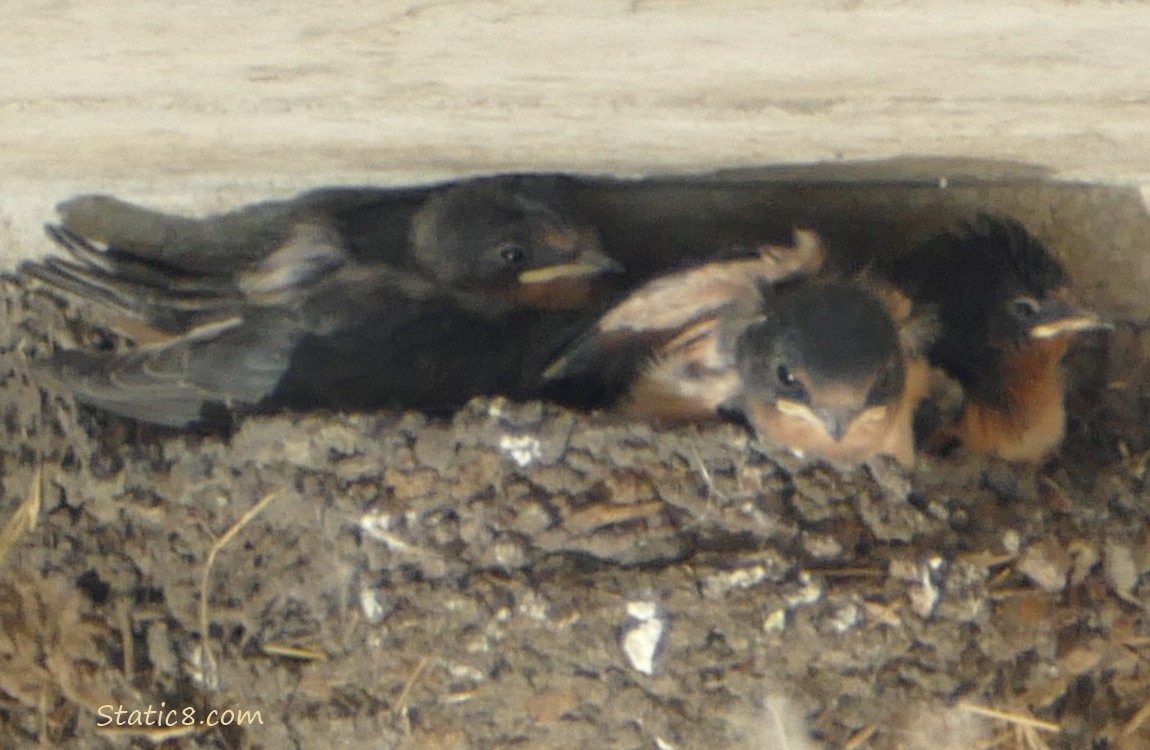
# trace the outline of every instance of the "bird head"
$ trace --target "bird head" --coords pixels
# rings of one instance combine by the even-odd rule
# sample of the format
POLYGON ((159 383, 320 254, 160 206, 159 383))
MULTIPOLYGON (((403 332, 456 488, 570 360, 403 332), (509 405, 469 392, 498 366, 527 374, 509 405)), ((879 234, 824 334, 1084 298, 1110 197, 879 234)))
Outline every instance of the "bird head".
POLYGON ((736 359, 743 385, 743 409, 756 429, 774 434, 778 441, 802 450, 801 442, 840 444, 856 425, 886 419, 892 404, 902 392, 906 376, 898 329, 882 302, 857 283, 841 281, 818 283, 795 283, 766 291, 765 316, 746 327, 736 343, 736 359), (788 438, 783 433, 808 434, 810 438, 788 438))
POLYGON ((939 306, 939 316, 944 323, 938 348, 970 358, 981 348, 1011 350, 1035 340, 1048 339, 1106 326, 1098 317, 1077 305, 1070 290, 1070 277, 1056 256, 1018 221, 981 214, 960 231, 941 234, 921 246, 903 270, 903 278, 917 302, 939 306))
POLYGON ((436 281, 458 288, 484 292, 525 306, 558 308, 583 306, 590 284, 606 274, 620 272, 623 267, 604 252, 596 229, 581 219, 571 205, 562 179, 542 176, 503 176, 463 182, 431 196, 412 219, 411 242, 416 264, 436 281))

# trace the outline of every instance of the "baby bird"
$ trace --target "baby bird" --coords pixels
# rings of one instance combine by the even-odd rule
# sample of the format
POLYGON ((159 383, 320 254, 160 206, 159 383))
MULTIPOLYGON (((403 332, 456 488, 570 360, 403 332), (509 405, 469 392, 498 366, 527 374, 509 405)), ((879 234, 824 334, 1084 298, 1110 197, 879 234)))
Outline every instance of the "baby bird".
MULTIPOLYGON (((128 349, 79 348, 57 352, 47 366, 54 379, 83 402, 142 421, 178 427, 197 421, 214 404, 235 409, 392 407, 450 409, 479 394, 536 395, 544 362, 537 348, 566 340, 590 282, 620 267, 600 249, 595 231, 531 192, 532 180, 492 178, 462 183, 428 199, 411 220, 410 245, 390 263, 364 259, 329 222, 301 218, 280 231, 286 236, 278 247, 240 261, 223 253, 219 244, 169 246, 141 243, 139 251, 115 244, 116 237, 106 231, 102 249, 65 226, 48 230, 71 256, 24 264, 19 273, 89 310, 95 322, 136 345, 128 349), (537 289, 574 282, 580 288, 574 296, 541 293, 544 304, 535 305, 537 289), (220 255, 213 266, 203 256, 220 255)), ((135 207, 100 199, 105 210, 144 211, 135 207)), ((64 217, 86 215, 73 202, 64 217)), ((121 217, 103 225, 129 227, 132 223, 121 217)))
POLYGON ((960 384, 965 402, 954 429, 962 443, 972 451, 1014 461, 1040 462, 1059 446, 1065 433, 1064 380, 1060 363, 1074 334, 1106 326, 1097 316, 1079 307, 1071 292, 1071 278, 1053 254, 1018 221, 981 214, 961 229, 934 236, 896 263, 890 278, 917 303, 936 308, 940 327, 938 337, 928 351, 929 361, 960 384))
POLYGON ((906 465, 914 462, 913 411, 926 393, 927 367, 920 354, 932 330, 926 322, 910 315, 910 302, 893 291, 866 282, 810 279, 823 266, 825 252, 817 234, 799 229, 793 247, 766 246, 757 259, 712 263, 650 281, 605 315, 593 329, 547 371, 550 377, 570 376, 637 346, 647 355, 622 405, 632 413, 674 419, 706 419, 728 411, 742 415, 761 438, 794 451, 860 463, 875 455, 890 455, 906 465))
POLYGON ((920 354, 932 331, 929 319, 904 317, 896 323, 895 314, 910 307, 888 290, 878 290, 858 281, 815 281, 784 286, 773 295, 764 295, 764 319, 747 326, 737 338, 734 355, 741 386, 725 405, 745 415, 758 434, 795 451, 858 464, 876 455, 890 455, 909 467, 914 461, 913 413, 928 392, 928 367, 920 354))
MULTIPOLYGON (((321 227, 339 244, 345 261, 368 265, 381 263, 443 285, 486 296, 493 306, 523 305, 552 309, 583 308, 598 302, 605 279, 623 268, 603 251, 597 232, 580 214, 572 199, 570 180, 557 175, 503 175, 462 181, 445 187, 424 189, 323 189, 290 200, 257 204, 226 214, 199 219, 168 215, 100 194, 80 196, 60 203, 61 225, 48 230, 74 256, 72 260, 48 258, 35 272, 46 275, 59 268, 61 277, 78 276, 90 281, 92 270, 104 271, 101 283, 129 285, 137 281, 190 292, 233 294, 242 275, 260 269, 305 225, 321 227)), ((279 268, 306 276, 313 271, 299 256, 279 268)))
POLYGON ((488 295, 492 300, 535 309, 587 309, 599 303, 606 292, 605 276, 622 272, 622 266, 603 251, 597 231, 583 219, 568 193, 568 180, 558 176, 512 175, 474 180, 431 194, 412 219, 409 241, 412 256, 406 267, 426 274, 439 283, 488 295))

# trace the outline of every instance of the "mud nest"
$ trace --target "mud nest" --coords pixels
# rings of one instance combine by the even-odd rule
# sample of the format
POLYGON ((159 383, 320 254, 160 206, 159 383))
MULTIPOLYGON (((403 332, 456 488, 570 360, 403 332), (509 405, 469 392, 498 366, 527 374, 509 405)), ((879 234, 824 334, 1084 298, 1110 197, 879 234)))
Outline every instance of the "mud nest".
POLYGON ((961 457, 923 458, 912 474, 883 459, 854 469, 807 461, 767 449, 733 425, 663 428, 606 414, 581 414, 545 404, 478 399, 447 420, 415 414, 315 414, 249 417, 228 437, 159 431, 90 412, 38 387, 29 367, 64 320, 52 302, 8 284, 4 289, 3 409, 4 574, 0 581, 0 744, 7 746, 229 748, 345 747, 426 748, 1144 748, 1150 746, 1150 504, 1146 503, 1148 396, 1141 331, 1125 328, 1086 342, 1072 357, 1071 429, 1060 459, 1039 469, 961 457))

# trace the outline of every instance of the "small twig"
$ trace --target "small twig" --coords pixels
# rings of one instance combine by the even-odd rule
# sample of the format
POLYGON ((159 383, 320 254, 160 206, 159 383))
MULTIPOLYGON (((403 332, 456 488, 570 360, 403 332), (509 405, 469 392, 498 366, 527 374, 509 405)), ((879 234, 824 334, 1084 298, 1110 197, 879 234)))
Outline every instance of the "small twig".
POLYGON ((193 735, 203 731, 202 727, 195 725, 179 725, 174 727, 143 728, 131 726, 123 727, 118 726, 104 727, 97 727, 96 732, 103 735, 145 739, 154 744, 161 744, 171 740, 193 735))
POLYGON ((304 661, 321 661, 326 660, 326 653, 317 649, 309 648, 274 642, 264 643, 262 648, 263 652, 270 656, 276 656, 304 661))
POLYGON ((710 494, 722 501, 727 502, 728 498, 725 494, 718 490, 707 466, 696 444, 693 440, 690 445, 692 454, 698 465, 698 470, 710 494))
POLYGON ((350 612, 344 627, 340 633, 339 642, 341 650, 348 650, 351 639, 362 617, 361 610, 358 606, 354 607, 349 606, 344 608, 344 612, 350 612))
POLYGON ((200 592, 199 623, 201 634, 201 646, 203 657, 203 666, 204 684, 210 685, 215 674, 216 664, 209 645, 209 601, 210 579, 216 557, 222 548, 228 544, 235 535, 269 504, 281 494, 281 490, 275 490, 268 493, 246 512, 214 543, 209 551, 200 583, 200 592))
MULTIPOLYGON (((425 670, 430 660, 430 656, 424 656, 418 663, 406 682, 397 700, 395 711, 396 715, 406 720, 407 716, 407 701, 414 686, 419 678, 425 670)), ((410 733, 410 723, 407 723, 405 732, 410 733)))
POLYGON ((1029 726, 1019 725, 1015 725, 1014 729, 1019 742, 1026 748, 1033 750, 1051 750, 1050 746, 1040 737, 1036 728, 1029 726))
POLYGON ((133 681, 135 668, 134 641, 132 631, 132 624, 130 606, 127 602, 121 599, 117 609, 120 622, 122 645, 124 656, 123 673, 129 684, 133 681))
POLYGON ((785 725, 782 717, 779 712, 774 706, 772 701, 768 699, 764 703, 764 709, 768 715, 774 731, 775 742, 781 750, 791 750, 792 744, 788 738, 789 734, 785 725))
POLYGON ((842 750, 857 750, 865 745, 878 731, 878 724, 869 724, 857 732, 847 741, 842 750))
POLYGON ((42 465, 38 463, 33 473, 31 485, 24 500, 0 532, 0 563, 4 560, 18 539, 23 535, 35 529, 42 504, 42 465))
POLYGON ((49 727, 48 712, 49 687, 45 684, 41 686, 38 703, 39 721, 39 734, 38 743, 41 748, 47 748, 51 747, 48 736, 49 727))
POLYGON ((1057 724, 1018 714, 1012 714, 963 702, 958 704, 958 708, 979 715, 1004 721, 1013 724, 1051 732, 1061 732, 1061 727, 1057 724))
POLYGON ((875 568, 836 568, 812 566, 811 571, 822 575, 829 579, 872 579, 883 578, 889 574, 886 570, 875 568))

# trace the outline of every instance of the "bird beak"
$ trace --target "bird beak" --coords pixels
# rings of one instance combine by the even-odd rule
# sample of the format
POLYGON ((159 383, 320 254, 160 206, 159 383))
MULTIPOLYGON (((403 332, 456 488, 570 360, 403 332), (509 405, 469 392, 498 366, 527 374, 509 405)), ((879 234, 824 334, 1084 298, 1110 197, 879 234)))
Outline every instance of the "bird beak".
POLYGON ((603 252, 595 235, 582 232, 575 237, 555 235, 546 237, 547 243, 555 247, 566 247, 577 250, 572 256, 570 262, 525 270, 518 275, 519 283, 525 285, 544 284, 562 280, 566 281, 590 278, 611 273, 620 273, 625 270, 621 264, 603 252))
POLYGON ((1048 339, 1083 331, 1112 329, 1113 325, 1101 320, 1096 314, 1068 308, 1056 317, 1040 322, 1032 327, 1029 332, 1030 337, 1036 339, 1048 339))
POLYGON ((818 416, 829 435, 837 442, 841 442, 842 438, 856 425, 868 424, 886 419, 888 415, 888 408, 885 404, 861 409, 853 407, 830 407, 818 410, 818 416))
POLYGON ((830 407, 814 409, 807 405, 786 399, 779 399, 776 403, 776 407, 781 413, 792 417, 796 417, 823 429, 832 437, 835 442, 839 442, 848 430, 855 414, 855 410, 841 407, 830 407))
POLYGON ((837 409, 831 408, 818 411, 819 415, 829 435, 833 438, 835 442, 839 442, 848 431, 854 418, 855 414, 854 410, 837 409))
POLYGON ((618 273, 623 271, 621 264, 598 251, 583 253, 581 258, 575 262, 532 269, 521 272, 518 277, 519 283, 524 285, 543 284, 561 280, 569 280, 592 277, 612 273, 618 273))
POLYGON ((623 272, 623 267, 599 248, 597 238, 584 236, 578 243, 576 251, 566 256, 566 262, 525 270, 518 274, 514 296, 518 303, 537 309, 563 310, 592 309, 617 291, 614 282, 603 279, 604 275, 623 272))
POLYGON ((1081 308, 1069 288, 1064 287, 1055 291, 1042 303, 1037 319, 1029 330, 1029 336, 1034 339, 1049 339, 1089 330, 1112 329, 1112 325, 1104 321, 1093 312, 1081 308))
POLYGON ((1112 324, 1107 323, 1092 315, 1083 315, 1034 326, 1029 333, 1032 338, 1041 339, 1051 338, 1072 333, 1089 330, 1108 330, 1113 328, 1112 324))
POLYGON ((549 283, 560 280, 567 280, 592 277, 607 273, 621 271, 617 264, 613 267, 607 267, 590 263, 569 263, 528 270, 519 274, 518 279, 519 283, 525 285, 549 283))

